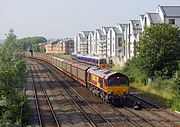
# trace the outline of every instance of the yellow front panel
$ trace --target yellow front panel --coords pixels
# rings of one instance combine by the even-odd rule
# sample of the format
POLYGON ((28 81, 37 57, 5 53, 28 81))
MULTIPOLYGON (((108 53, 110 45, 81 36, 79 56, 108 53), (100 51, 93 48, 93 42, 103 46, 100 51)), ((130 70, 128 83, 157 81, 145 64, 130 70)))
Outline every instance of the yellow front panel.
POLYGON ((108 92, 113 92, 114 95, 121 96, 125 94, 123 93, 128 93, 129 87, 130 86, 110 86, 107 88, 108 92))

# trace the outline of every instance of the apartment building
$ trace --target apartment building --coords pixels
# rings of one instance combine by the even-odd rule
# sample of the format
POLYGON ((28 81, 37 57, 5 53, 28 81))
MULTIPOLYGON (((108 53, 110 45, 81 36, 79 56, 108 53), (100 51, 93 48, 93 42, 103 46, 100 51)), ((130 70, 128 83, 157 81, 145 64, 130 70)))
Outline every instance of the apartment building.
POLYGON ((127 61, 125 60, 130 59, 134 57, 135 55, 136 57, 137 52, 136 47, 137 49, 137 45, 139 38, 139 34, 143 33, 142 32, 142 26, 140 20, 130 20, 128 25, 125 29, 124 37, 125 41, 124 39, 125 43, 125 56, 124 61, 127 61))
POLYGON ((90 32, 88 36, 88 54, 93 55, 94 55, 96 51, 95 48, 94 35, 94 31, 92 32, 90 32))
POLYGON ((108 40, 107 41, 107 50, 108 48, 107 53, 107 55, 111 57, 119 56, 119 55, 122 50, 122 44, 120 42, 122 38, 122 35, 119 29, 115 27, 113 27, 109 29, 107 36, 108 40))
POLYGON ((73 39, 69 39, 65 38, 67 39, 63 39, 59 41, 49 42, 45 45, 44 44, 45 48, 46 53, 59 53, 68 54, 72 54, 74 51, 74 43, 73 39))
POLYGON ((75 53, 88 54, 95 55, 101 57, 110 59, 114 58, 118 58, 120 62, 121 61, 125 62, 129 59, 134 58, 137 54, 137 47, 139 40, 139 39, 142 34, 146 25, 148 28, 148 26, 159 23, 170 23, 176 26, 180 26, 180 6, 160 6, 160 4, 155 12, 147 12, 142 15, 141 14, 137 20, 131 20, 126 24, 119 24, 115 27, 102 27, 101 29, 97 29, 94 31, 83 31, 80 33, 76 34, 74 42, 75 42, 75 53))
POLYGON ((74 41, 75 45, 75 50, 74 48, 75 52, 76 53, 85 54, 89 54, 88 47, 89 47, 88 44, 88 37, 91 32, 94 32, 92 31, 83 31, 75 35, 74 41))
POLYGON ((105 31, 104 33, 102 29, 96 29, 95 32, 94 36, 95 48, 96 52, 95 53, 96 55, 102 58, 106 58, 107 52, 106 50, 108 49, 106 48, 107 46, 106 45, 107 41, 106 43, 107 38, 106 40, 107 37, 105 31))

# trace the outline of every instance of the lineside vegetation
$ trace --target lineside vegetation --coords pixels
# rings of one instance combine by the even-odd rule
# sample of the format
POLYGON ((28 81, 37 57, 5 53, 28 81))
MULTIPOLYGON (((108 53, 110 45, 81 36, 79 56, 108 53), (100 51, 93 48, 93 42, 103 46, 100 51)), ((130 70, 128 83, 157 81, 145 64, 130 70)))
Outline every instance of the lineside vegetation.
POLYGON ((23 85, 26 73, 26 64, 25 60, 22 56, 18 54, 18 49, 16 36, 14 34, 12 29, 11 29, 4 43, 0 48, 0 127, 17 127, 21 126, 21 120, 22 114, 21 116, 22 109, 25 103, 25 101, 23 93, 23 85))
POLYGON ((137 50, 138 56, 128 61, 123 69, 123 72, 128 75, 131 80, 135 85, 133 86, 144 91, 144 93, 148 95, 148 96, 152 95, 156 95, 151 97, 159 96, 160 98, 164 98, 166 99, 165 103, 169 103, 169 106, 176 110, 180 111, 180 28, 177 27, 170 24, 155 24, 145 28, 145 30, 138 44, 137 50), (138 85, 140 84, 145 84, 143 85, 138 85))

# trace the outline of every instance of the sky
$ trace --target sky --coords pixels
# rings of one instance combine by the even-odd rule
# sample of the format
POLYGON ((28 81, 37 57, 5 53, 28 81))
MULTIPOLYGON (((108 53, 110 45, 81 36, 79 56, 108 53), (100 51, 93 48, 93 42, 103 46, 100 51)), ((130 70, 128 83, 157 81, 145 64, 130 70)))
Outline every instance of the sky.
POLYGON ((145 14, 145 12, 155 12, 159 4, 160 5, 176 5, 180 6, 180 0, 0 0, 0 39, 5 39, 9 29, 13 28, 18 38, 33 36, 42 36, 48 39, 55 38, 74 38, 75 34, 85 30, 89 31, 93 31, 102 27, 103 26, 115 26, 119 23, 128 23, 128 21, 134 19, 138 19, 140 14, 145 14))

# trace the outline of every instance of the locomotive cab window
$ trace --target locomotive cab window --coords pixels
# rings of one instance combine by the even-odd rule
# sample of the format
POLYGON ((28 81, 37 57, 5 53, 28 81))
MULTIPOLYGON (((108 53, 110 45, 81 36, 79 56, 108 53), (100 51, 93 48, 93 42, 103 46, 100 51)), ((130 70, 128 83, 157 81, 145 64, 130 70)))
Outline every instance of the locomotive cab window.
POLYGON ((128 79, 125 77, 111 77, 108 81, 108 86, 128 86, 128 79))

